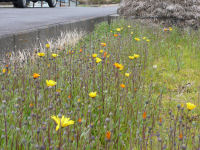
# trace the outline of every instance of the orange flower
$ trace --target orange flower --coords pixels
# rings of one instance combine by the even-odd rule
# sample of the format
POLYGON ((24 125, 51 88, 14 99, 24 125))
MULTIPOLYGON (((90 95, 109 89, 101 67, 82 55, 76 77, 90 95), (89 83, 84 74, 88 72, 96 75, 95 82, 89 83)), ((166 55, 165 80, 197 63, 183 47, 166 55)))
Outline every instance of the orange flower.
POLYGON ((162 122, 162 118, 159 118, 160 125, 162 122))
POLYGON ((71 99, 71 95, 69 95, 68 98, 71 99))
POLYGON ((33 108, 34 105, 31 103, 29 105, 30 108, 33 108))
POLYGON ((182 140, 183 138, 183 134, 181 132, 179 135, 179 140, 182 140))
POLYGON ((145 111, 143 114, 143 119, 146 119, 147 115, 145 111))
POLYGON ((38 79, 36 78, 40 77, 40 74, 34 73, 33 76, 34 79, 38 79))
POLYGON ((118 37, 118 34, 114 34, 114 37, 118 37))
POLYGON ((82 123, 82 119, 80 117, 78 120, 78 123, 82 123))
POLYGON ((120 84, 121 89, 122 88, 125 88, 125 84, 120 84))
POLYGON ((103 57, 106 58, 107 54, 107 52, 104 52, 104 53, 103 57))
POLYGON ((137 88, 134 88, 135 93, 137 90, 137 88))
POLYGON ((124 66, 123 65, 118 63, 114 63, 114 65, 117 69, 122 70, 123 70, 124 66))
POLYGON ((101 46, 104 47, 106 46, 106 43, 101 43, 101 46))
POLYGON ((106 139, 109 140, 111 139, 111 133, 112 132, 108 131, 106 133, 106 139))
POLYGON ((80 53, 84 50, 80 49, 80 53))

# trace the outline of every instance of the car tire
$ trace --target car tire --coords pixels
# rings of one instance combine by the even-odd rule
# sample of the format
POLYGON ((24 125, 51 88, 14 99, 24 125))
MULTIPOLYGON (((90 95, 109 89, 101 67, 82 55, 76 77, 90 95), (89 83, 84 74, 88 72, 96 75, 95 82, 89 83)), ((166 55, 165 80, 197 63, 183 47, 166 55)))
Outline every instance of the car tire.
POLYGON ((27 6, 27 0, 17 0, 17 6, 20 8, 26 8, 27 6))
POLYGON ((56 7, 57 1, 58 0, 48 0, 47 2, 49 6, 50 7, 52 7, 50 8, 56 7))
POLYGON ((17 2, 13 2, 13 6, 16 8, 18 8, 18 3, 17 2))

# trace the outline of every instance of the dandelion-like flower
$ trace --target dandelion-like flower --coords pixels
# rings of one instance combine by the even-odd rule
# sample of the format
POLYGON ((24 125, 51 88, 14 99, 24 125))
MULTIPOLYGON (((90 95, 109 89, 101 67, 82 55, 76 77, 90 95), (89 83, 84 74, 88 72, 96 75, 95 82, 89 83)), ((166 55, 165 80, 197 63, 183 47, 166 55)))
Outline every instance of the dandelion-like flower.
POLYGON ((120 32, 121 30, 121 28, 116 28, 116 31, 120 32))
POLYGON ((122 88, 125 88, 125 84, 120 84, 121 89, 122 88))
POLYGON ((36 78, 40 77, 40 74, 36 73, 34 73, 33 76, 34 79, 38 79, 36 78))
POLYGON ((140 38, 133 38, 137 41, 140 41, 140 38))
POLYGON ((114 34, 114 37, 118 37, 118 34, 114 34))
POLYGON ((99 52, 102 53, 105 51, 101 49, 99 52))
POLYGON ((45 53, 37 53, 38 56, 41 57, 45 56, 45 53))
POLYGON ((105 43, 101 43, 101 44, 102 47, 106 47, 107 44, 105 43))
POLYGON ((56 57, 59 55, 54 53, 53 52, 52 57, 56 58, 56 57))
POLYGON ((149 38, 148 40, 147 38, 146 42, 150 42, 149 38))
POLYGON ((138 54, 134 54, 134 58, 139 58, 141 56, 138 54))
POLYGON ((59 118, 58 116, 51 116, 51 117, 55 122, 57 124, 56 128, 56 132, 59 128, 63 127, 61 128, 66 127, 75 123, 74 122, 73 120, 70 120, 70 118, 66 118, 65 116, 62 116, 62 118, 59 118))
POLYGON ((197 107, 195 106, 197 105, 195 105, 191 103, 186 103, 187 108, 188 110, 192 110, 197 107))
POLYGON ((50 44, 47 43, 45 46, 46 48, 50 48, 50 44))
POLYGON ((93 56, 91 57, 96 58, 97 56, 97 54, 95 53, 91 55, 93 56))
POLYGON ((95 98, 97 96, 97 92, 90 92, 89 95, 91 98, 95 98))
POLYGON ((6 73, 7 68, 6 70, 5 68, 1 71, 4 73, 6 73))
POLYGON ((103 60, 97 57, 96 58, 96 63, 99 63, 103 60))
POLYGON ((118 63, 114 63, 114 66, 121 71, 122 69, 123 71, 124 66, 123 65, 118 63))
POLYGON ((128 56, 130 60, 132 60, 136 57, 133 56, 128 56))
POLYGON ((125 76, 128 77, 130 76, 130 73, 125 73, 125 76))
POLYGON ((55 81, 51 80, 46 80, 46 84, 48 87, 52 87, 56 85, 57 83, 55 81))

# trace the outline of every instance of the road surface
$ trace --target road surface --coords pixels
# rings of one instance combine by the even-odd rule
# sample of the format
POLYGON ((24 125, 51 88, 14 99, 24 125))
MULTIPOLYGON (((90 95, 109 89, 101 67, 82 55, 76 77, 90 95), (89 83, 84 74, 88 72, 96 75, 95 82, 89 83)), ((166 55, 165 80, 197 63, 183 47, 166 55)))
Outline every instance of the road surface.
POLYGON ((0 8, 0 37, 6 35, 17 33, 25 31, 32 29, 35 29, 46 26, 61 23, 78 21, 80 20, 98 17, 105 16, 113 14, 116 14, 117 10, 117 6, 113 6, 111 7, 71 7, 43 8, 28 8, 24 9, 14 8, 0 8))

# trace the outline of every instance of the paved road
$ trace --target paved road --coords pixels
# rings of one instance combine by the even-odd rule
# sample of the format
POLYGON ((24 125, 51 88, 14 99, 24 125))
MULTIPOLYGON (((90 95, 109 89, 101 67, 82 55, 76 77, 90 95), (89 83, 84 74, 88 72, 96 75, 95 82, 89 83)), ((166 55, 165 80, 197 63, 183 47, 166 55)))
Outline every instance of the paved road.
POLYGON ((115 14, 117 10, 117 7, 63 7, 61 8, 28 8, 24 9, 10 8, 0 8, 0 37, 5 35, 10 34, 16 33, 32 29, 34 29, 53 24, 61 23, 66 22, 71 22, 80 20, 84 19, 97 17, 110 15, 111 14, 115 14))

